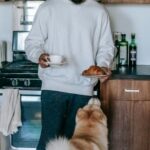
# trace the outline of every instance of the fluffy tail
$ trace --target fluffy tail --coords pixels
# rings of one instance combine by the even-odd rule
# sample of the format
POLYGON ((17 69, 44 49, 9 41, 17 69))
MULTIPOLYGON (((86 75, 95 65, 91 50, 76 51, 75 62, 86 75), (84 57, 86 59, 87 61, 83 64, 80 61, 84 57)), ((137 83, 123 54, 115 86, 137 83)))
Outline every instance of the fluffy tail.
POLYGON ((71 146, 72 148, 71 144, 70 144, 68 139, 64 138, 59 138, 57 139, 56 139, 49 141, 46 147, 46 150, 72 150, 72 149, 71 146))

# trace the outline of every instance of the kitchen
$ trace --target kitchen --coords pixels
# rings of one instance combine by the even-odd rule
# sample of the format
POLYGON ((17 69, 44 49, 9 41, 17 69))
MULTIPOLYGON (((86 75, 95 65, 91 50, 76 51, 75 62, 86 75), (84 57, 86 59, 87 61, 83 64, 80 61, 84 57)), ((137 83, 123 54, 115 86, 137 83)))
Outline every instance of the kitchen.
MULTIPOLYGON (((149 27, 150 23, 149 18, 150 5, 148 4, 136 4, 138 3, 132 4, 125 4, 121 3, 123 4, 105 4, 108 11, 110 15, 111 23, 113 32, 119 32, 126 33, 127 35, 127 39, 130 40, 130 35, 132 32, 136 33, 136 41, 138 46, 137 53, 137 64, 140 65, 150 65, 149 55, 149 51, 150 45, 149 46, 150 31, 149 27)), ((1 2, 0 5, 0 19, 1 17, 0 30, 1 35, 0 37, 0 41, 7 41, 8 45, 8 52, 7 59, 8 61, 12 61, 12 47, 11 49, 12 41, 12 31, 15 30, 14 27, 13 20, 14 22, 13 16, 14 18, 13 10, 14 4, 11 2, 1 2)), ((149 68, 147 69, 146 67, 146 74, 150 73, 149 72, 149 68)), ((145 79, 145 77, 142 78, 145 79)), ((145 149, 146 150, 149 148, 145 149)))

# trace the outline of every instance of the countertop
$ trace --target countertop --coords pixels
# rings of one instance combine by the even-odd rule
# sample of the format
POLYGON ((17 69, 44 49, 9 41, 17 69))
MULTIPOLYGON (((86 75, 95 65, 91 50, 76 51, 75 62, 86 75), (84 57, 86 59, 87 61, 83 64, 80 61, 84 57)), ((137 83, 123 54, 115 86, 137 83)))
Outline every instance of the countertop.
MULTIPOLYGON (((150 80, 150 65, 138 65, 135 67, 117 67, 117 69, 112 71, 112 74, 110 79, 129 79, 144 80, 150 80)), ((19 73, 20 77, 22 77, 20 76, 26 77, 26 74, 29 78, 29 76, 31 77, 35 76, 34 77, 36 76, 37 78, 37 73, 27 74, 29 73, 19 73)), ((4 73, 3 72, 3 76, 8 76, 12 77, 15 76, 16 78, 16 74, 4 73)), ((1 74, 0 72, 0 76, 1 78, 1 74)))
POLYGON ((144 80, 150 80, 150 65, 138 65, 135 67, 130 68, 132 67, 119 67, 115 70, 112 71, 112 74, 110 79, 129 79, 144 80))

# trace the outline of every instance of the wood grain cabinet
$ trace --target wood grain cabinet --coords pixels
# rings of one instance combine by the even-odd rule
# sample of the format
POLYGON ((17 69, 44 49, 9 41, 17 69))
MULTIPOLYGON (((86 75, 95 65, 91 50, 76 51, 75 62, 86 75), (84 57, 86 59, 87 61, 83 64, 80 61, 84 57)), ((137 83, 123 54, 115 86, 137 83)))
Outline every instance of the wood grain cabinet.
POLYGON ((101 94, 102 106, 104 110, 108 117, 109 139, 109 144, 110 150, 150 150, 150 81, 140 80, 109 80, 109 81, 101 86, 101 94))

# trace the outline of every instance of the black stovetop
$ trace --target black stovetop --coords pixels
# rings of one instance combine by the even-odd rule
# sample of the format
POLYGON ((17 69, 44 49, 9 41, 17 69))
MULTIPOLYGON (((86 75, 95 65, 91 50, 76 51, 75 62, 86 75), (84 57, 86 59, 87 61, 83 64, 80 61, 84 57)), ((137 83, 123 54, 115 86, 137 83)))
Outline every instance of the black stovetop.
POLYGON ((1 70, 2 73, 21 73, 24 72, 22 73, 26 72, 30 72, 37 73, 38 67, 38 65, 29 61, 14 61, 16 62, 7 63, 1 70))
POLYGON ((41 82, 39 78, 38 77, 38 64, 36 64, 28 60, 24 49, 19 49, 17 42, 20 41, 20 36, 17 35, 27 34, 27 32, 14 31, 13 34, 13 41, 12 48, 13 58, 13 62, 2 62, 3 67, 0 70, 0 85, 2 88, 5 87, 15 87, 15 88, 19 87, 24 88, 39 87, 41 86, 41 82))
POLYGON ((4 65, 2 69, 0 69, 0 87, 9 87, 22 88, 41 87, 41 82, 39 78, 38 77, 38 64, 33 63, 29 61, 13 61, 15 62, 8 63, 4 65))
POLYGON ((29 61, 13 61, 15 62, 10 62, 4 65, 2 69, 0 69, 0 77, 16 77, 14 78, 19 77, 19 78, 23 77, 34 78, 32 77, 36 78, 34 77, 38 78, 38 64, 33 63, 29 61))

